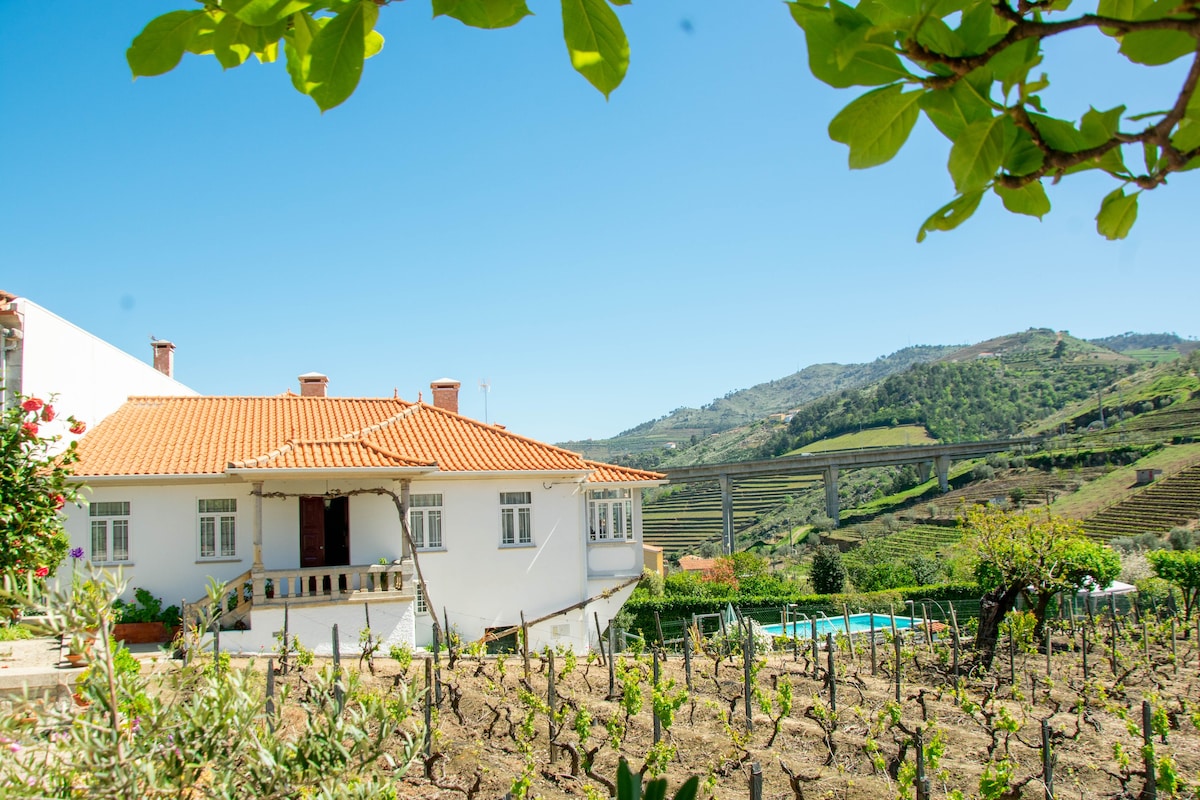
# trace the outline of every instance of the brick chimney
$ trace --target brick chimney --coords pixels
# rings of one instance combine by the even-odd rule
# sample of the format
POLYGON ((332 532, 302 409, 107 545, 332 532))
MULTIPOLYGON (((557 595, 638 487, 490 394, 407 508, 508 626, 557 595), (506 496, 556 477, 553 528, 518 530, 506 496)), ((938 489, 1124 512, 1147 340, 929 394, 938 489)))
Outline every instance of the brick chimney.
POLYGON ((163 340, 152 340, 153 358, 153 367, 158 371, 168 377, 173 378, 173 357, 175 346, 172 342, 163 340))
POLYGON ((326 390, 328 382, 327 376, 314 372, 299 375, 300 391, 301 397, 326 397, 326 390))
POLYGON ((458 398, 460 382, 452 379, 444 378, 431 382, 431 386, 434 407, 449 411, 458 414, 458 398))

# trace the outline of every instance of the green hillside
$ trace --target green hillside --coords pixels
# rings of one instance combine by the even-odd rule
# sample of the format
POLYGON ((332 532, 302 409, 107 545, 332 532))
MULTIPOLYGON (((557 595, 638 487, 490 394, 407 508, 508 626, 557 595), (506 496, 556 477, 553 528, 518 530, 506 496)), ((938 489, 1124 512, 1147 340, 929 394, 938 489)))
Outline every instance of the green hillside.
MULTIPOLYGON (((954 353, 958 346, 910 346, 869 363, 844 365, 831 363, 812 365, 789 376, 731 392, 698 409, 682 407, 656 420, 648 421, 608 439, 593 439, 562 442, 560 446, 579 452, 590 458, 651 467, 655 462, 629 460, 628 456, 673 445, 677 450, 699 444, 715 434, 754 423, 763 423, 771 414, 783 414, 825 395, 845 389, 868 385, 915 364, 930 362, 954 353)), ((729 456, 728 449, 718 451, 729 456)))

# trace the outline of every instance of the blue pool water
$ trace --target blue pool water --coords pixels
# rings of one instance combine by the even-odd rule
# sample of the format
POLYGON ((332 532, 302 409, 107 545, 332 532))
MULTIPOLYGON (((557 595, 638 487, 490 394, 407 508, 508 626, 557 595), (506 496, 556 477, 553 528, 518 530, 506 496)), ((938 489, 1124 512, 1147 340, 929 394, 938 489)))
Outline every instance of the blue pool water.
MULTIPOLYGON (((850 630, 851 634, 870 632, 872 621, 876 631, 891 630, 892 617, 885 614, 858 613, 849 616, 850 630)), ((845 620, 842 616, 828 618, 817 618, 816 623, 817 636, 821 637, 828 633, 844 634, 846 630, 845 620)), ((777 623, 763 626, 766 632, 775 636, 792 636, 793 627, 790 621, 785 630, 783 625, 777 623)), ((812 632, 811 621, 797 620, 795 628, 797 638, 809 639, 812 632)), ((912 628, 921 622, 910 617, 895 616, 895 623, 897 630, 912 628)))

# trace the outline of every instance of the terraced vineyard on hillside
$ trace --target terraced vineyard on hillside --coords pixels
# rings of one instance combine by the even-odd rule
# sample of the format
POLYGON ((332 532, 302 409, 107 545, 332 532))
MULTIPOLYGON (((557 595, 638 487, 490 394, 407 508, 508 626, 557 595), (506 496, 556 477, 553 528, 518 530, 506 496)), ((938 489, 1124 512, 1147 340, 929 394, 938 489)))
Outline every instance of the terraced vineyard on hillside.
MULTIPOLYGON (((646 543, 663 547, 667 555, 695 548, 707 542, 721 540, 721 501, 719 487, 715 481, 693 484, 647 506, 643 509, 643 538, 646 543)), ((787 502, 789 498, 811 488, 821 480, 816 476, 777 476, 736 481, 733 486, 734 530, 744 529, 755 522, 759 516, 787 502)))
POLYGON ((1163 533, 1200 518, 1200 464, 1195 464, 1171 476, 1159 480, 1125 500, 1107 508, 1085 521, 1085 529, 1089 535, 1106 539, 1116 536, 1137 536, 1147 532, 1163 533))
POLYGON ((961 529, 956 526, 916 525, 893 534, 882 537, 878 546, 890 557, 899 559, 917 555, 933 555, 948 548, 958 542, 962 535, 961 529))

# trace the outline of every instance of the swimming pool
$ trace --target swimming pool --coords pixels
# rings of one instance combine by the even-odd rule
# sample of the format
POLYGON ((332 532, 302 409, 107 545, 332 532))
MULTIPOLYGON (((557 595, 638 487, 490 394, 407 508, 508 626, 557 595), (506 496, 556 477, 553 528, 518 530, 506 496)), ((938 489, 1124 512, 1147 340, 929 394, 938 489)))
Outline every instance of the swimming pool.
MULTIPOLYGON (((875 631, 891 630, 892 616, 883 614, 859 613, 849 615, 850 630, 852 634, 869 632, 873 623, 875 631)), ((826 618, 822 617, 816 619, 816 630, 819 637, 828 633, 843 634, 847 631, 843 616, 826 618)), ((791 636, 793 628, 790 620, 786 627, 778 623, 763 626, 764 631, 774 636, 791 636)), ((806 639, 810 638, 812 633, 812 622, 805 620, 796 620, 795 630, 797 638, 806 639)), ((896 616, 894 619, 897 630, 907 629, 919 626, 922 622, 909 617, 896 616)))

